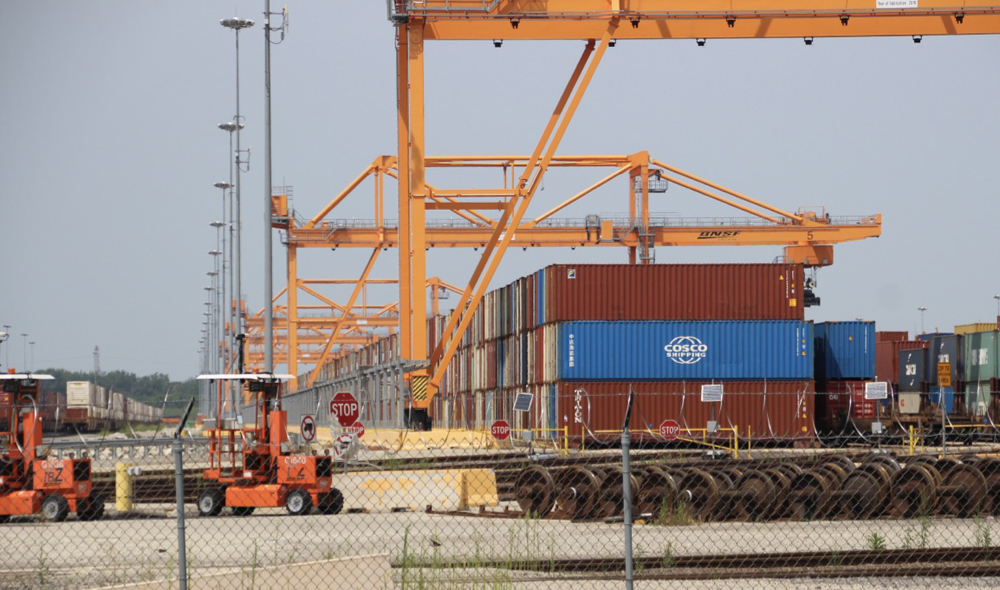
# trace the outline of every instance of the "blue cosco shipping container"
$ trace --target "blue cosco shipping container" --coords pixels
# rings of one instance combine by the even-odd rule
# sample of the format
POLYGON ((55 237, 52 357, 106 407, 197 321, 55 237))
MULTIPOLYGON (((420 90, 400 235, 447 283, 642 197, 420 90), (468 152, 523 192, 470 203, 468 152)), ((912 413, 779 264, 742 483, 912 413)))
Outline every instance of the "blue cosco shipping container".
POLYGON ((875 379, 875 323, 859 321, 816 323, 815 328, 815 353, 816 363, 815 372, 817 380, 875 379))
POLYGON ((558 347, 559 378, 563 380, 728 380, 813 380, 813 325, 809 322, 776 320, 772 321, 576 321, 559 324, 558 347))

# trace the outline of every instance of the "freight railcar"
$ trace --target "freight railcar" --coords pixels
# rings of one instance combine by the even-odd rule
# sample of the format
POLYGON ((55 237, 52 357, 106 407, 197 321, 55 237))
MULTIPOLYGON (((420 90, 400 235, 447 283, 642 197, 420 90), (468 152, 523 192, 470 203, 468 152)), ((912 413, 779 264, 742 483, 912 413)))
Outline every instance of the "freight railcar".
POLYGON ((100 430, 117 430, 126 429, 128 425, 157 424, 162 418, 162 410, 131 399, 118 392, 111 391, 101 386, 85 381, 67 382, 66 392, 43 392, 40 407, 43 420, 43 426, 46 432, 92 432, 100 430))

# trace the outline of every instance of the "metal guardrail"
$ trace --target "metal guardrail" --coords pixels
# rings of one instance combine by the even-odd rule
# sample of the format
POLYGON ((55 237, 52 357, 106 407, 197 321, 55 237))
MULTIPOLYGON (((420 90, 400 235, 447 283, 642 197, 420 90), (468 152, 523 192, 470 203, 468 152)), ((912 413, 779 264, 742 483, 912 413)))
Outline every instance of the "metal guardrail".
MULTIPOLYGON (((158 455, 171 455, 174 439, 169 437, 161 438, 127 438, 96 440, 74 440, 56 441, 43 445, 47 447, 50 455, 59 458, 64 458, 72 454, 77 457, 82 456, 86 453, 89 457, 100 458, 109 455, 113 458, 158 455)), ((208 437, 185 437, 181 439, 185 448, 207 447, 209 441, 208 437)))

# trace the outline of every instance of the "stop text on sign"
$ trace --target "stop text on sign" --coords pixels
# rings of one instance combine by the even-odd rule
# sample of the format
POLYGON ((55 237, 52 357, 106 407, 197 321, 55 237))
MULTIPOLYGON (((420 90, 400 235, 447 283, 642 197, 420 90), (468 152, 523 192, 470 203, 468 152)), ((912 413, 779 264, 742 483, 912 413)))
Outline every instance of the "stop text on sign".
POLYGON ((341 427, 346 427, 353 425, 359 419, 360 410, 358 402, 354 395, 349 392, 339 392, 335 394, 330 403, 330 414, 336 418, 341 427))
POLYGON ((498 440, 505 440, 510 436, 511 430, 510 425, 504 420, 498 420, 491 425, 491 434, 498 440))
POLYGON ((660 435, 668 440, 673 440, 677 438, 680 431, 679 424, 673 420, 665 420, 660 426, 660 435))

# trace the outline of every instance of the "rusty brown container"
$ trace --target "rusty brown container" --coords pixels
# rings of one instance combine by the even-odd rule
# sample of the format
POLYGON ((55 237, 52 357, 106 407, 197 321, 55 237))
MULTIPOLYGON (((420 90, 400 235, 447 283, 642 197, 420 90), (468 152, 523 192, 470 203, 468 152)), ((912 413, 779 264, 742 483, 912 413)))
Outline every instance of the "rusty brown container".
POLYGON ((803 266, 790 264, 710 264, 584 265, 554 265, 546 268, 538 289, 536 325, 572 320, 804 320, 803 266))
POLYGON ((731 439, 734 428, 740 440, 767 441, 811 441, 815 439, 814 408, 814 381, 763 382, 759 381, 723 382, 723 401, 719 403, 705 403, 701 401, 701 386, 707 383, 670 381, 666 382, 563 382, 555 385, 557 406, 552 412, 558 419, 559 426, 567 425, 572 439, 579 440, 581 436, 594 441, 613 442, 619 439, 630 386, 636 393, 630 429, 633 440, 664 441, 659 429, 664 420, 674 420, 680 427, 680 437, 702 438, 707 424, 713 417, 721 430, 717 434, 716 439, 731 439))
POLYGON ((875 339, 876 343, 881 342, 887 342, 904 341, 908 340, 908 332, 904 331, 877 331, 875 334, 875 339))
POLYGON ((887 341, 877 342, 875 346, 876 366, 876 380, 892 383, 897 383, 898 375, 898 361, 899 351, 912 349, 925 348, 929 345, 927 341, 921 340, 905 340, 901 341, 887 341))

